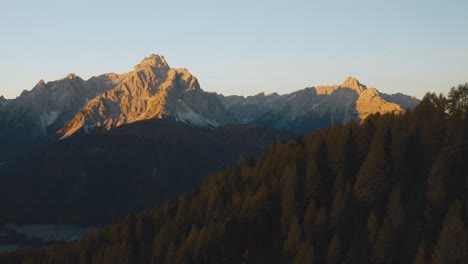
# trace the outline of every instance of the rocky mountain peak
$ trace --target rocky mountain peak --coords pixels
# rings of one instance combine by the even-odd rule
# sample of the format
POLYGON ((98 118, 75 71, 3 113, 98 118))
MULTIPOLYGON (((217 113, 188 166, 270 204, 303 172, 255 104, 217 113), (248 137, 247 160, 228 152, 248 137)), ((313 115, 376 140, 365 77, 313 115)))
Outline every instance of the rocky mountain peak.
POLYGON ((387 101, 384 99, 376 88, 369 88, 361 93, 356 103, 356 109, 359 115, 360 119, 365 119, 368 115, 379 112, 382 113, 396 113, 404 111, 400 106, 401 105, 391 102, 387 101))
MULTIPOLYGON (((125 124, 143 120, 156 118, 161 119, 172 119, 192 125, 202 127, 215 127, 223 123, 229 123, 231 120, 216 95, 207 93, 201 89, 197 79, 185 68, 171 69, 163 56, 153 54, 143 60, 124 78, 117 78, 122 80, 112 89, 93 99, 62 128, 57 132, 65 138, 81 130, 88 131, 88 129, 96 126, 108 129, 125 124)), ((109 81, 111 77, 103 77, 109 81)))
POLYGON ((67 79, 72 80, 80 77, 76 76, 74 73, 70 73, 63 79, 67 79))
POLYGON ((153 68, 158 69, 169 70, 170 68, 166 61, 164 57, 156 54, 153 54, 149 56, 144 58, 139 64, 135 66, 135 71, 137 71, 143 69, 153 68))
POLYGON ((7 104, 7 98, 6 100, 4 96, 0 96, 0 111, 2 107, 7 104))
POLYGON ((347 88, 351 89, 355 91, 359 94, 368 88, 366 86, 361 84, 356 78, 352 77, 347 77, 343 83, 343 84, 340 85, 340 88, 347 88))
MULTIPOLYGON (((69 80, 70 81, 76 81, 74 80, 83 81, 83 82, 85 81, 74 73, 70 73, 65 76, 65 77, 52 82, 53 83, 65 81, 69 80)), ((38 82, 38 83, 39 84, 41 81, 38 82)), ((36 87, 38 87, 37 84, 36 87)))
MULTIPOLYGON (((99 80, 116 86, 94 97, 86 97, 88 102, 85 107, 81 107, 81 111, 77 113, 57 132, 64 138, 80 132, 88 132, 95 127, 110 129, 126 124, 149 119, 169 119, 200 127, 216 127, 220 125, 236 123, 272 126, 306 132, 334 124, 347 122, 352 119, 361 119, 374 112, 398 112, 402 111, 399 105, 391 102, 402 101, 389 95, 389 101, 385 100, 376 89, 368 88, 353 77, 348 77, 341 85, 323 86, 309 88, 285 95, 272 94, 267 96, 263 92, 253 96, 232 96, 226 97, 206 92, 201 89, 197 79, 186 68, 171 68, 163 56, 152 54, 135 66, 133 71, 120 75, 113 74, 101 75, 88 81, 93 83, 99 80)), ((74 86, 74 82, 66 85, 74 86)))
POLYGON ((45 81, 43 79, 39 80, 36 84, 35 87, 40 87, 45 85, 45 81))
POLYGON ((187 69, 183 68, 178 68, 180 69, 175 69, 173 70, 177 73, 178 79, 179 77, 182 82, 178 82, 178 85, 182 87, 183 89, 188 90, 200 90, 200 86, 196 77, 191 74, 187 69))

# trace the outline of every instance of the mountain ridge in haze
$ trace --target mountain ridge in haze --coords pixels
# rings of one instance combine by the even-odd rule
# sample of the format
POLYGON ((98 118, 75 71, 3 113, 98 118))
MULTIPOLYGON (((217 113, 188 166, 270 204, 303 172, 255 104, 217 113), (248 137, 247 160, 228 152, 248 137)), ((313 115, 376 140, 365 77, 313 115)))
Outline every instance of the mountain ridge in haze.
POLYGON ((404 95, 391 95, 381 94, 376 88, 368 88, 353 77, 349 77, 340 85, 310 87, 287 94, 281 95, 274 93, 267 95, 260 93, 254 96, 219 96, 225 106, 234 116, 239 123, 248 124, 257 124, 289 129, 301 133, 308 133, 317 129, 328 127, 334 124, 342 124, 352 120, 363 119, 373 113, 403 112, 407 108, 413 109, 419 102, 416 98, 404 95))

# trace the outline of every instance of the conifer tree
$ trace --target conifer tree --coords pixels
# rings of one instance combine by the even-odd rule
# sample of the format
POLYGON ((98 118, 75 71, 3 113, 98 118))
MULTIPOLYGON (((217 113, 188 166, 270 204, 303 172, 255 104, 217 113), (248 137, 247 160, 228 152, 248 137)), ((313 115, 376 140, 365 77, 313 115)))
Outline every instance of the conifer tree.
POLYGON ((395 247, 393 243, 393 231, 392 226, 389 219, 385 218, 383 223, 381 227, 378 232, 375 244, 373 248, 373 254, 374 260, 378 263, 391 263, 395 247))
POLYGON ((426 246, 424 240, 423 240, 418 247, 418 248, 415 255, 413 262, 413 264, 423 264, 427 263, 427 253, 426 246))
POLYGON ((287 232, 287 237, 284 244, 284 252, 289 256, 294 256, 299 246, 300 240, 301 242, 302 231, 298 221, 297 217, 294 217, 291 222, 288 233, 287 232))
POLYGON ((389 187, 391 180, 391 156, 389 151, 390 139, 390 132, 388 126, 382 125, 376 133, 368 154, 359 171, 354 186, 354 193, 357 199, 368 204, 374 203, 378 198, 382 197, 389 187))
POLYGON ((314 250, 311 244, 306 243, 301 241, 298 252, 294 258, 292 263, 295 264, 300 264, 304 263, 313 264, 315 263, 314 258, 314 250))
POLYGON ((453 263, 468 263, 468 242, 467 231, 462 216, 462 205, 459 200, 455 200, 450 207, 445 215, 441 231, 440 231, 437 243, 434 249, 434 252, 432 256, 432 264, 453 263))
POLYGON ((337 234, 335 234, 331 240, 328 249, 328 255, 327 259, 329 264, 335 264, 340 263, 343 253, 343 246, 341 240, 337 234))

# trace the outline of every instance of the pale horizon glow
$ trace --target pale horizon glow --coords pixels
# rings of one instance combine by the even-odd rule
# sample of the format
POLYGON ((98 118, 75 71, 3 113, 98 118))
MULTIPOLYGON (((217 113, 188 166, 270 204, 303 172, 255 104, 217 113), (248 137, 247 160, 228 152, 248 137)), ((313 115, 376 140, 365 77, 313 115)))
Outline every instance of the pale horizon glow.
POLYGON ((128 72, 145 57, 153 53, 163 55, 171 67, 188 69, 199 81, 202 89, 228 95, 254 95, 260 92, 285 94, 310 86, 341 84, 346 77, 352 76, 368 87, 375 87, 385 93, 403 93, 421 98, 426 91, 447 93, 450 88, 468 81, 468 20, 466 16, 468 1, 455 0, 451 1, 309 1, 197 1, 64 1, 50 0, 38 1, 25 0, 2 3, 0 19, 0 77, 2 81, 0 95, 14 99, 24 90, 31 90, 38 80, 53 81, 74 73, 84 79, 108 72, 123 73, 128 72))

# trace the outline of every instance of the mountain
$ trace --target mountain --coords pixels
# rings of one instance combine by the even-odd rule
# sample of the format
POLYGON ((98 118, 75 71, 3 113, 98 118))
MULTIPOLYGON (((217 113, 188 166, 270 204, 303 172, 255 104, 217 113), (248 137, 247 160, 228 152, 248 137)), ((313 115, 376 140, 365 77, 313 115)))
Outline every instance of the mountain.
POLYGON ((225 107, 234 117, 237 123, 248 124, 265 125, 294 131, 302 133, 307 133, 320 128, 325 128, 335 124, 342 124, 352 120, 360 120, 373 113, 403 112, 405 108, 413 109, 420 101, 415 98, 401 94, 393 95, 382 94, 375 88, 369 89, 355 78, 349 77, 340 85, 311 87, 281 96, 275 93, 267 95, 261 93, 255 96, 244 97, 240 96, 219 96, 225 107))
POLYGON ((468 187, 467 183, 468 159, 468 120, 464 114, 467 108, 448 116, 446 104, 439 104, 436 94, 427 96, 415 109, 404 114, 371 114, 361 123, 354 122, 322 130, 293 142, 272 145, 257 161, 243 159, 236 165, 205 179, 200 188, 190 194, 182 195, 174 202, 136 214, 130 214, 121 222, 92 233, 76 243, 62 243, 46 249, 18 252, 0 256, 1 263, 237 263, 468 263, 468 187))
POLYGON ((126 78, 114 88, 93 99, 61 129, 57 131, 65 138, 79 131, 86 131, 96 126, 109 129, 123 124, 132 123, 137 121, 158 118, 177 120, 198 127, 213 127, 232 122, 229 116, 215 94, 205 92, 201 90, 197 79, 185 69, 171 69, 164 58, 158 55, 151 55, 135 66, 133 72, 127 74, 126 78))
POLYGON ((389 94, 381 93, 382 98, 387 101, 393 103, 400 105, 401 108, 406 109, 412 109, 416 107, 419 102, 419 100, 412 96, 405 95, 401 93, 398 93, 390 95, 389 94))
POLYGON ((104 127, 108 129, 124 124, 153 118, 174 120, 198 127, 214 127, 225 124, 244 124, 268 126, 305 133, 332 125, 345 123, 351 120, 363 119, 370 114, 374 113, 401 112, 407 108, 414 108, 420 100, 403 94, 391 95, 381 94, 374 88, 368 89, 355 78, 349 77, 340 85, 312 87, 281 96, 275 93, 267 95, 261 93, 255 96, 246 97, 240 96, 226 96, 206 92, 202 90, 196 78, 185 69, 174 69, 169 67, 164 57, 153 54, 134 67, 133 71, 126 74, 121 83, 114 88, 93 99, 62 128, 58 132, 64 138, 79 132, 86 132, 95 127, 104 127))
POLYGON ((234 164, 242 157, 256 157, 267 147, 273 143, 295 139, 294 134, 271 128, 241 125, 222 126, 212 129, 196 128, 176 121, 152 119, 123 125, 108 131, 104 128, 96 129, 92 133, 74 136, 45 146, 39 151, 21 156, 0 161, 0 172, 2 184, 0 184, 0 211, 9 212, 0 216, 0 224, 12 223, 35 224, 39 223, 52 224, 69 224, 93 226, 109 223, 127 213, 154 206, 171 199, 183 192, 189 192, 201 183, 205 176, 220 171, 227 166, 234 164))
POLYGON ((15 99, 8 100, 0 99, 0 144, 5 147, 0 150, 0 159, 11 156, 11 152, 16 150, 23 151, 41 141, 51 141, 50 137, 54 135, 56 131, 64 126, 68 120, 74 116, 89 100, 115 86, 120 79, 113 74, 94 77, 86 81, 73 74, 69 74, 65 78, 46 83, 41 79, 31 91, 23 91, 20 96, 15 99))
POLYGON ((73 74, 69 74, 65 78, 55 81, 46 83, 41 79, 31 91, 23 91, 18 98, 8 101, 8 104, 3 114, 6 115, 5 120, 8 126, 14 126, 18 123, 24 122, 24 119, 32 120, 34 127, 31 132, 40 135, 46 135, 48 129, 55 129, 63 127, 66 122, 74 115, 91 99, 115 86, 118 83, 112 81, 105 75, 94 77, 87 81, 85 81, 79 77, 73 74))
POLYGON ((197 79, 187 69, 174 69, 170 67, 163 56, 153 54, 147 57, 134 67, 133 71, 122 74, 106 74, 94 77, 86 81, 72 74, 63 79, 47 83, 41 80, 31 91, 24 91, 19 98, 11 100, 0 99, 0 140, 15 137, 30 141, 56 136, 56 131, 61 139, 79 133, 87 133, 97 127, 109 129, 125 124, 151 119, 166 119, 178 121, 197 127, 211 128, 227 124, 244 124, 266 126, 290 130, 300 133, 306 133, 335 124, 342 124, 352 120, 361 120, 373 113, 402 112, 405 108, 413 109, 420 100, 403 94, 388 95, 381 93, 376 88, 368 88, 356 79, 349 76, 341 85, 309 87, 289 94, 281 95, 274 93, 266 95, 262 93, 254 96, 225 96, 214 93, 206 92, 201 89, 197 79))

